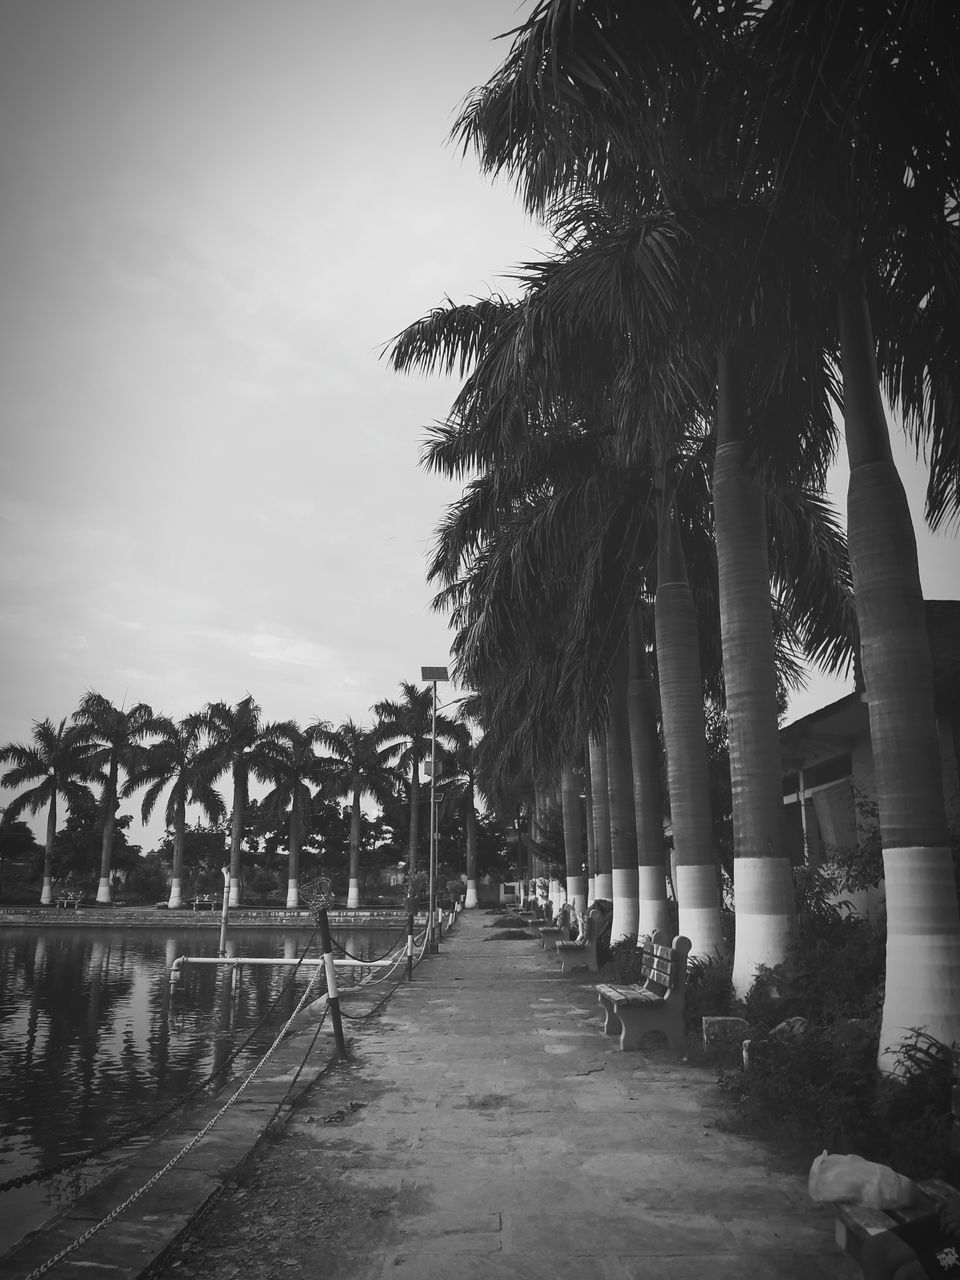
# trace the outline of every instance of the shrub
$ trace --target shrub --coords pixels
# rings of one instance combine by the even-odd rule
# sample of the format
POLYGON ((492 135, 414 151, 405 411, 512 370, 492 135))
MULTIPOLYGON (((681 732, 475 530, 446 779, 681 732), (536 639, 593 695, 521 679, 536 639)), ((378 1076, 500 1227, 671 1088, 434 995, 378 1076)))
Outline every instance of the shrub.
POLYGON ((873 1114, 878 1154, 874 1156, 912 1178, 937 1176, 950 1177, 952 1164, 950 1142, 953 1120, 951 1107, 952 1075, 952 1052, 947 1046, 918 1029, 913 1029, 899 1051, 896 1074, 880 1079, 873 1114))
POLYGON ((749 1071, 727 1073, 720 1081, 721 1087, 734 1094, 744 1117, 759 1129, 789 1130, 810 1140, 811 1148, 863 1152, 871 1130, 877 1046, 875 1036, 869 1031, 837 1026, 810 1028, 800 1036, 751 1043, 751 1063, 749 1071))
POLYGON ((688 961, 684 995, 684 1016, 687 1033, 699 1033, 703 1016, 728 1016, 739 1012, 734 1006, 732 991, 732 959, 712 956, 698 956, 688 961))

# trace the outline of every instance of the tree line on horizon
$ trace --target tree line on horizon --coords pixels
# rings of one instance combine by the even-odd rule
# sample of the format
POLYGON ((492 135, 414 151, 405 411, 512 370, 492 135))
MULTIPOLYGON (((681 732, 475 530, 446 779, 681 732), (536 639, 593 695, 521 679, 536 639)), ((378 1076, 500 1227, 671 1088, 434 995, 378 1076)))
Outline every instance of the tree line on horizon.
MULTIPOLYGON (((287 855, 287 907, 299 906, 300 852, 316 821, 319 801, 345 798, 349 804, 348 906, 359 906, 362 800, 368 796, 381 807, 406 808, 407 866, 416 875, 422 846, 420 770, 431 754, 433 731, 433 691, 403 680, 399 699, 376 702, 373 725, 363 726, 350 719, 335 727, 319 719, 304 727, 291 720, 267 722, 251 694, 234 705, 217 701, 177 721, 155 712, 145 702, 119 708, 95 690, 84 693, 74 714, 56 724, 50 719, 34 722, 32 740, 0 746, 0 763, 12 766, 0 776, 0 785, 16 793, 3 812, 2 827, 9 828, 25 813, 47 812, 41 904, 53 902, 53 866, 61 803, 77 816, 90 816, 93 786, 99 788, 96 809, 100 854, 96 902, 111 903, 114 853, 129 818, 117 818, 121 802, 143 792, 139 814, 146 824, 160 802, 171 843, 170 908, 182 905, 188 807, 227 836, 230 906, 241 905, 243 828, 249 821, 251 779, 269 788, 256 805, 261 823, 285 828, 287 855), (229 783, 229 807, 217 787, 223 779, 229 783)), ((458 812, 464 831, 467 879, 475 882, 478 831, 477 792, 471 729, 465 719, 453 719, 437 711, 438 794, 446 810, 458 812)))

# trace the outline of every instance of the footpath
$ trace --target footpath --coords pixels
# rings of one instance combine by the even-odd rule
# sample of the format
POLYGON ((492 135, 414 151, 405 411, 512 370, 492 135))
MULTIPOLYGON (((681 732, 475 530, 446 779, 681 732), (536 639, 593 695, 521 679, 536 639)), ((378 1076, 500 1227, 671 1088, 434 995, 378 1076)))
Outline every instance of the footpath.
MULTIPOLYGON (((723 1131, 713 1074, 652 1041, 650 1048, 626 1054, 602 1032, 593 976, 582 970, 563 976, 555 955, 532 939, 499 938, 491 914, 462 914, 453 930, 373 1019, 344 999, 350 1059, 322 1073, 332 1045, 323 1035, 303 1094, 275 1140, 260 1140, 273 1094, 289 1085, 289 1065, 305 1032, 284 1042, 288 1065, 273 1064, 258 1096, 232 1110, 181 1166, 115 1224, 65 1261, 46 1273, 53 1277, 97 1276, 269 1280, 300 1276, 346 1280, 560 1280, 567 1275, 602 1280, 853 1280, 859 1273, 834 1245, 832 1213, 807 1198, 806 1172, 758 1141, 723 1131)), ((0 1261, 0 1276, 23 1280, 52 1249, 52 1233, 39 1233, 25 1252, 0 1261)), ((160 1167, 165 1146, 137 1158, 160 1167)))

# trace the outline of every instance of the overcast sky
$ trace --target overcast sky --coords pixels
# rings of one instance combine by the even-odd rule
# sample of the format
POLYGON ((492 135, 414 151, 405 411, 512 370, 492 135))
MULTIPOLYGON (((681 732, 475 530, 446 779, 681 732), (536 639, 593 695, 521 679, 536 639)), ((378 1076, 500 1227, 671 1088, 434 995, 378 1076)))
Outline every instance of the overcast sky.
MULTIPOLYGON (((385 341, 437 303, 487 294, 516 263, 538 255, 546 242, 505 185, 493 186, 445 140, 463 98, 497 68, 508 46, 492 38, 516 25, 530 4, 494 0, 0 0, 0 742, 29 740, 34 719, 68 717, 87 688, 179 717, 211 701, 255 696, 268 719, 370 720, 370 705, 449 656, 447 622, 430 612, 424 565, 442 509, 460 490, 418 469, 424 427, 446 415, 454 384, 394 376, 379 357, 385 341)), ((925 590, 932 596, 957 595, 956 538, 922 536, 925 590)), ((818 683, 791 708, 801 715, 837 692, 818 683)))

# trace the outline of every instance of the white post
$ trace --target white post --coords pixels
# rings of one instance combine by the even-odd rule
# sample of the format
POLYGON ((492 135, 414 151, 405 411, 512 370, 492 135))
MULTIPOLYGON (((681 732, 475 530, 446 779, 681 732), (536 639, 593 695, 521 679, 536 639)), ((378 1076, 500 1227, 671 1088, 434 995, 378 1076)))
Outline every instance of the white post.
POLYGON ((220 935, 219 944, 219 956, 224 957, 227 953, 227 928, 231 894, 231 879, 229 866, 224 866, 222 870, 224 884, 220 935))

